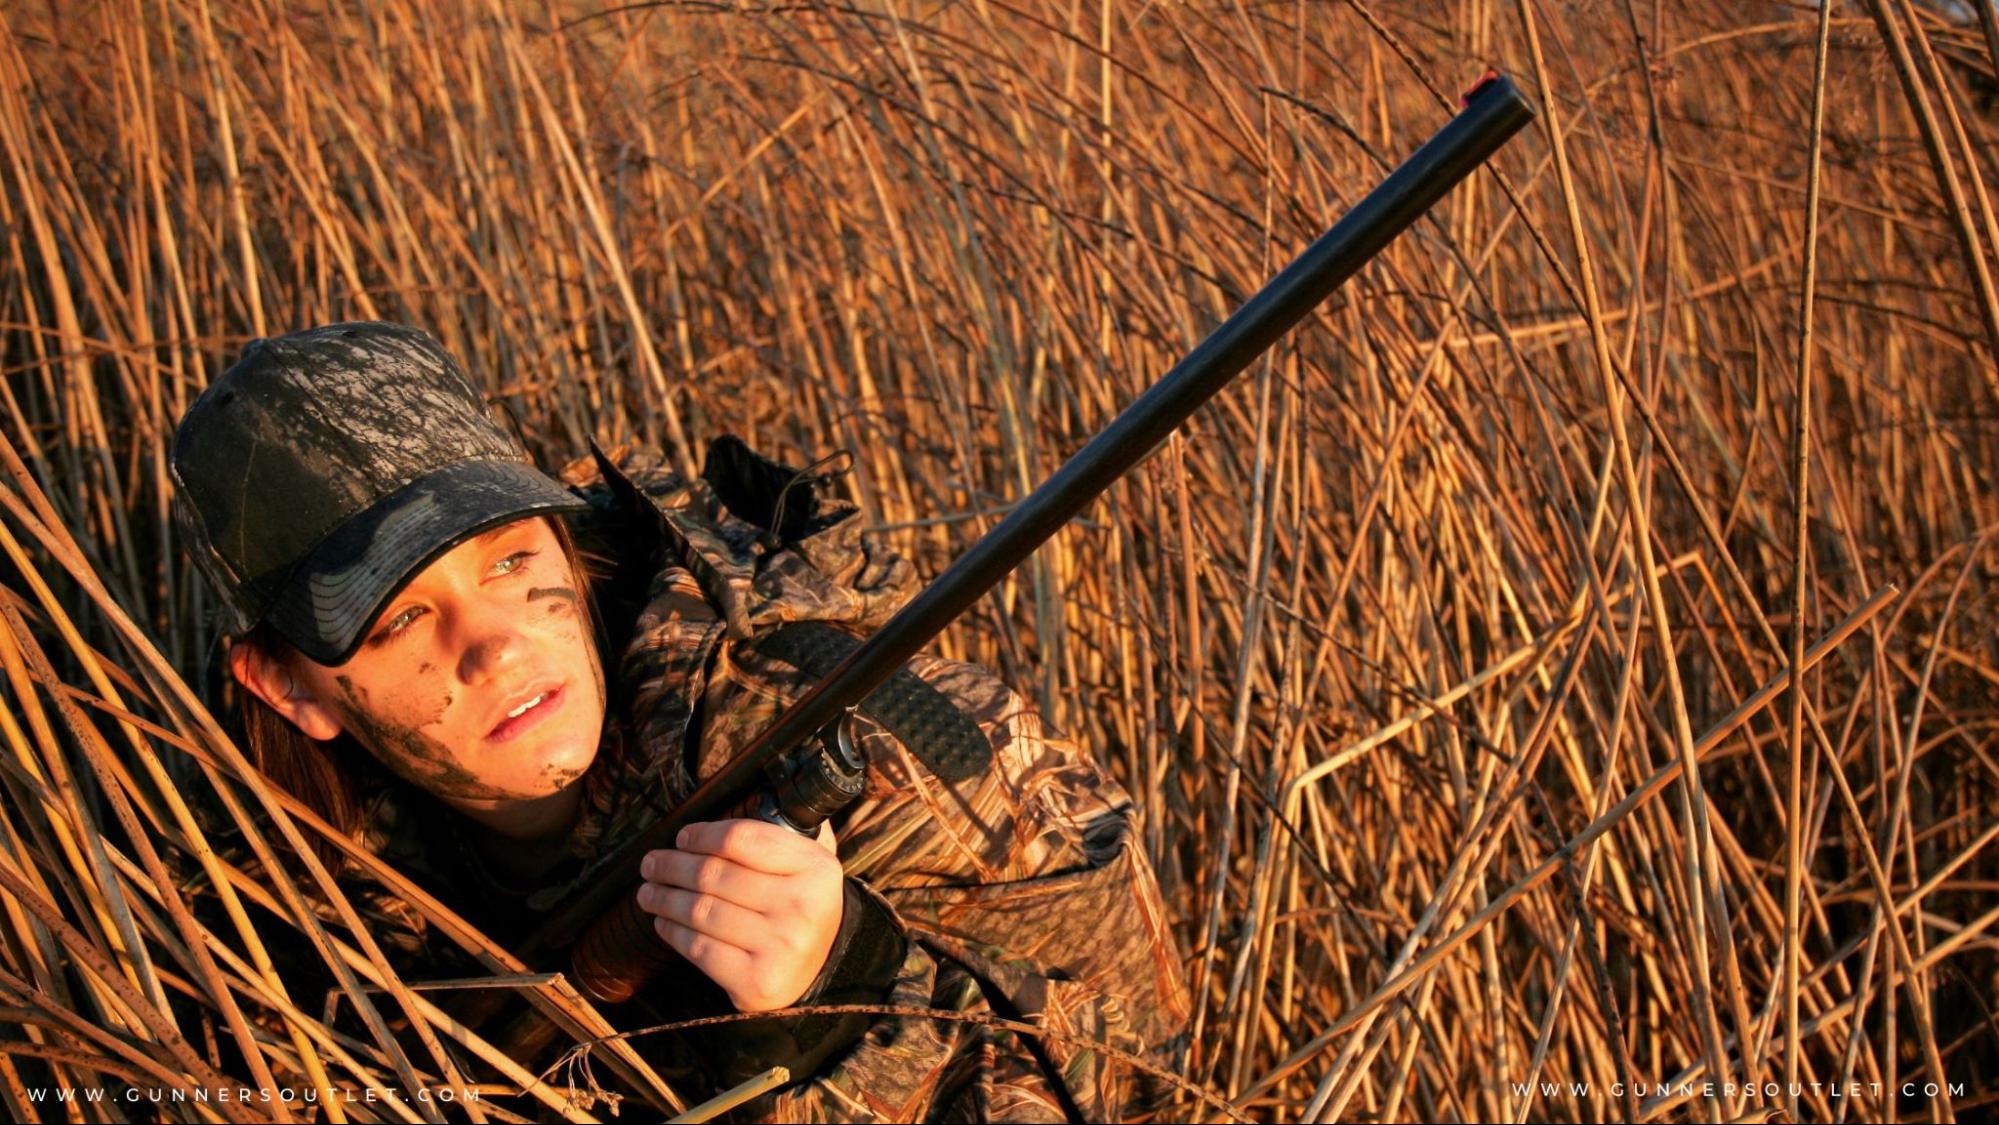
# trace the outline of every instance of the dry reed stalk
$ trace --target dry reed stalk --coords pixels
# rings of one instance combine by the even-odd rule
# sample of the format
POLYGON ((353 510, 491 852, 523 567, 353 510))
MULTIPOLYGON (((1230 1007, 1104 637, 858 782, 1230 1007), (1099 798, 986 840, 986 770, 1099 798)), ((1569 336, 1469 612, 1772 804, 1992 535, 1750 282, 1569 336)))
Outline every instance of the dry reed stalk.
MULTIPOLYGON (((1783 990, 1783 1078, 1787 1092, 1797 1086, 1800 1065, 1799 1018, 1800 927, 1801 887, 1806 860, 1802 848, 1806 689, 1804 667, 1807 586, 1811 388, 1813 361, 1813 327, 1823 147, 1824 111, 1831 18, 1830 5, 1821 5, 1814 54, 1800 310, 1797 376, 1792 425, 1793 488, 1795 511, 1791 589, 1792 621, 1789 664, 1793 671, 1789 688, 1785 822, 1786 837, 1782 982, 1783 990)), ((1799 1118, 1799 1096, 1788 1093, 1784 1109, 1794 1119, 1799 1118)))

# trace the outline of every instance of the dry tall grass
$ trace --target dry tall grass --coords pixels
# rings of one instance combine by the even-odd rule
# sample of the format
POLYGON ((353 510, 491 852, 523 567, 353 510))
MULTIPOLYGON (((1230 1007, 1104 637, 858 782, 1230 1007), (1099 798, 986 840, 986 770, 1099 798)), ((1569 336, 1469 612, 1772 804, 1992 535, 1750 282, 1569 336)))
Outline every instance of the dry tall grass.
MULTIPOLYGON (((435 328, 555 462, 596 436, 691 448, 724 429, 793 459, 849 447, 866 516, 933 573, 1447 116, 1450 96, 1491 63, 1517 76, 1544 118, 1047 550, 941 646, 997 666, 1135 791, 1200 997, 1192 1079, 1254 1119, 1948 1118, 1990 1112, 1999 1065, 1999 748, 1999 440, 1995 29, 1990 5, 1785 4, 1128 4, 1008 0, 830 5, 20 0, 0 11, 0 312, 5 790, 0 857, 0 1097, 15 1118, 67 1116, 25 1092, 46 1083, 356 1086, 529 1079, 392 977, 366 930, 303 911, 319 872, 288 856, 278 876, 232 880, 205 851, 182 775, 219 789, 280 853, 312 831, 251 775, 196 698, 214 671, 208 600, 169 536, 163 438, 189 399, 250 337, 335 318, 390 317, 435 328), (318 996, 286 995, 242 901, 300 920, 352 989, 332 1024, 318 996), (193 885, 234 887, 229 926, 203 930, 184 901, 193 885), (1786 1081, 1804 1092, 1690 1094, 1680 1083, 1786 1081)), ((582 1036, 604 1029, 555 983, 540 1002, 582 1036)), ((427 1118, 437 1108, 354 1105, 333 1118, 427 1118)))

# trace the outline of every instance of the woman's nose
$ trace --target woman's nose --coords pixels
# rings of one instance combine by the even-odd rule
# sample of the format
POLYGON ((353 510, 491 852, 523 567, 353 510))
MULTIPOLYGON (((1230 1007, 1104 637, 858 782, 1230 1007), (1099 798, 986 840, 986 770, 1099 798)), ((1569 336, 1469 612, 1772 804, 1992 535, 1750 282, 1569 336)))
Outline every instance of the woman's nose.
POLYGON ((526 651, 526 640, 517 629, 517 613, 496 612, 488 608, 466 615, 464 622, 465 636, 459 664, 460 679, 469 684, 477 684, 503 676, 523 659, 526 651))

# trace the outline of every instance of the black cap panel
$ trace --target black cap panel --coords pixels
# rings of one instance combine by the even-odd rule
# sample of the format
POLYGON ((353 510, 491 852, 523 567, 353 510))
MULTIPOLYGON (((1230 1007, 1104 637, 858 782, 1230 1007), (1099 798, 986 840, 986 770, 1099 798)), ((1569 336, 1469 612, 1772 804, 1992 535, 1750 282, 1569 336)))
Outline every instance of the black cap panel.
POLYGON ((533 516, 587 508, 585 502, 529 464, 487 461, 451 465, 424 476, 341 527, 316 548, 278 595, 267 616, 272 625, 309 658, 326 665, 344 664, 364 639, 365 632, 387 602, 430 562, 467 538, 499 524, 533 516))
POLYGON ((523 446, 497 423, 455 360, 426 331, 377 321, 324 326, 253 343, 192 405, 176 429, 170 464, 176 483, 175 516, 197 560, 221 594, 236 632, 269 617, 300 649, 325 664, 329 654, 345 658, 374 606, 419 565, 467 535, 508 517, 580 506, 568 492, 533 467, 523 446))

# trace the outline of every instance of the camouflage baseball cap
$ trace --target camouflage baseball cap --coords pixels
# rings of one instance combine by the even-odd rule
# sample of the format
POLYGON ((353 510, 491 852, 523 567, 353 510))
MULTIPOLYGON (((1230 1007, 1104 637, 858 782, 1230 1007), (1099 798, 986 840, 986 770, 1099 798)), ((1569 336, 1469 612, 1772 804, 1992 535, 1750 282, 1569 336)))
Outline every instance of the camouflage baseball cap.
POLYGON ((255 342, 198 397, 176 428, 171 451, 175 518, 197 562, 222 598, 229 630, 240 633, 265 620, 309 658, 327 666, 346 663, 386 601, 427 564, 474 533, 529 515, 583 509, 587 504, 536 468, 521 444, 495 421, 459 366, 432 336, 417 328, 377 322, 334 324, 255 342))

